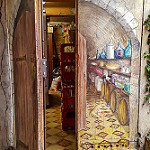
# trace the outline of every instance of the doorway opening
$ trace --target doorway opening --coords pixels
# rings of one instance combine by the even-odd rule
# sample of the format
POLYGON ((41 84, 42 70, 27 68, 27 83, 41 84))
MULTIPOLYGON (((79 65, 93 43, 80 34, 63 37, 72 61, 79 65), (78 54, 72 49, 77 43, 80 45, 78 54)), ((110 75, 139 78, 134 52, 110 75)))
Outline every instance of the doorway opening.
POLYGON ((75 0, 70 0, 69 2, 66 0, 47 0, 43 2, 43 26, 44 34, 43 32, 44 42, 44 55, 47 62, 47 76, 44 81, 44 95, 46 103, 46 110, 45 114, 46 122, 46 149, 49 150, 57 149, 61 150, 62 149, 71 150, 75 149, 76 145, 75 132, 75 26, 76 28, 75 21, 75 0))

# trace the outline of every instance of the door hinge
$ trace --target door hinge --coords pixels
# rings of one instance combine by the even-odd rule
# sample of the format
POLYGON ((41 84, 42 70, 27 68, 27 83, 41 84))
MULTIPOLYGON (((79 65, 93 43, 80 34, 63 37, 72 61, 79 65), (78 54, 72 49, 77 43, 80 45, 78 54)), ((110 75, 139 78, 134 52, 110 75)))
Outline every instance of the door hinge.
POLYGON ((47 59, 43 58, 42 61, 43 73, 43 78, 47 78, 47 59))

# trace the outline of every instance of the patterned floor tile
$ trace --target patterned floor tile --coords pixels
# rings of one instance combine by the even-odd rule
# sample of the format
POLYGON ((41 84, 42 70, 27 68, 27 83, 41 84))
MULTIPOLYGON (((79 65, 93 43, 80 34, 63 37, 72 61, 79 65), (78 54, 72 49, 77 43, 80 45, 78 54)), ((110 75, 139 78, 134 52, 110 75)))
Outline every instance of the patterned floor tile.
POLYGON ((59 125, 58 123, 50 122, 52 123, 48 123, 46 126, 50 128, 53 128, 59 125))
POLYGON ((60 129, 52 128, 48 130, 47 129, 47 134, 50 135, 54 135, 62 131, 60 129))
POLYGON ((105 127, 101 125, 99 125, 95 127, 99 130, 103 130, 105 127))
POLYGON ((50 145, 50 146, 45 149, 47 150, 64 150, 64 147, 60 146, 56 144, 54 145, 50 145))
POLYGON ((47 116, 46 121, 46 122, 50 123, 48 122, 53 122, 57 120, 57 118, 51 117, 53 118, 49 118, 49 116, 47 116))
POLYGON ((56 136, 65 137, 68 135, 66 132, 62 131, 58 133, 57 132, 56 136))
POLYGON ((89 139, 93 136, 91 134, 85 133, 80 136, 80 137, 84 139, 89 139))
POLYGON ((62 140, 59 142, 58 141, 58 145, 63 146, 61 147, 66 147, 72 144, 74 142, 69 141, 69 140, 64 139, 62 140))
POLYGON ((61 124, 61 119, 58 118, 54 121, 53 122, 61 124))
POLYGON ((71 135, 73 134, 66 136, 65 139, 73 142, 75 141, 75 135, 71 135))
POLYGON ((51 136, 47 138, 47 143, 54 144, 58 143, 61 139, 62 141, 62 137, 56 136, 51 136))
POLYGON ((117 130, 112 133, 113 134, 118 136, 122 136, 124 133, 120 131, 117 131, 117 130))
POLYGON ((110 122, 115 122, 117 120, 115 119, 109 118, 111 119, 106 120, 110 122))
POLYGON ((101 132, 96 136, 98 136, 104 139, 105 137, 106 139, 106 137, 108 134, 109 133, 101 132))
POLYGON ((79 146, 84 150, 92 149, 93 148, 93 144, 89 142, 84 142, 86 143, 83 143, 79 146))
POLYGON ((62 125, 59 125, 54 128, 61 130, 62 130, 62 125))
POLYGON ((50 144, 48 143, 46 143, 46 148, 50 146, 50 144))
POLYGON ((120 127, 120 125, 118 124, 113 124, 109 127, 115 129, 116 129, 120 127))

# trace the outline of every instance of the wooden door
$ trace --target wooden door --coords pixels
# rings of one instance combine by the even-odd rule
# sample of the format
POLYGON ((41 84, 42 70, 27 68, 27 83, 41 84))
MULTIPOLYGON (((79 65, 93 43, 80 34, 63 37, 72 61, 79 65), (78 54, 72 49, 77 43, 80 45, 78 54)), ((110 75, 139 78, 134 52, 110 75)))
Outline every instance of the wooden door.
POLYGON ((86 122, 86 87, 87 75, 86 77, 87 71, 87 57, 86 50, 87 52, 86 47, 86 41, 84 37, 78 32, 78 131, 85 128, 86 122))
POLYGON ((35 29, 34 18, 31 14, 30 12, 26 11, 27 12, 23 12, 21 17, 17 24, 14 35, 13 49, 14 55, 14 75, 15 97, 15 106, 16 134, 17 146, 17 150, 35 150, 37 149, 36 138, 36 106, 36 60, 35 52, 36 54, 35 39, 35 29))

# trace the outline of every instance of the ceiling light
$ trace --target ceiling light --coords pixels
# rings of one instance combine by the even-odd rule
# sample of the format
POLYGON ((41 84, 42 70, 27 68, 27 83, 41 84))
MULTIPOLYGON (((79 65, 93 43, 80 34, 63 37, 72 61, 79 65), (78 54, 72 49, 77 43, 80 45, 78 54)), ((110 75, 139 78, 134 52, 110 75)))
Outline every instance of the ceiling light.
POLYGON ((43 1, 43 4, 47 3, 43 1))

